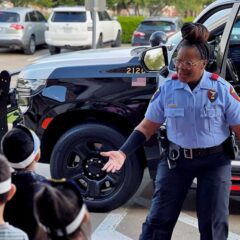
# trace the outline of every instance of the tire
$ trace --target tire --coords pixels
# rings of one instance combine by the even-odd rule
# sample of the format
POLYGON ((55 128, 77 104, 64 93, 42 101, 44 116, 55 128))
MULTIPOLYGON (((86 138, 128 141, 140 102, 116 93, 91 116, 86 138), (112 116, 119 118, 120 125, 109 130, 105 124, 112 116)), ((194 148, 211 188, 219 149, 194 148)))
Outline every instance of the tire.
POLYGON ((51 173, 53 178, 68 178, 76 179, 79 185, 83 197, 90 211, 101 212, 109 211, 118 207, 125 203, 137 190, 141 182, 143 174, 143 169, 136 154, 132 154, 130 158, 125 163, 122 169, 116 173, 107 173, 101 169, 107 161, 107 159, 99 155, 99 152, 118 149, 126 139, 121 133, 114 129, 104 125, 92 123, 88 124, 79 125, 69 130, 59 139, 54 148, 51 157, 50 165, 51 173))
POLYGON ((29 40, 29 42, 27 46, 25 46, 24 51, 25 54, 30 55, 34 54, 36 50, 36 44, 34 36, 31 36, 29 40))
POLYGON ((112 45, 112 47, 120 47, 121 45, 121 33, 118 31, 117 37, 115 41, 112 45))
POLYGON ((61 52, 61 48, 60 47, 50 46, 49 44, 48 49, 49 47, 49 51, 51 55, 58 54, 61 52))
POLYGON ((97 47, 98 48, 103 48, 103 37, 104 36, 100 35, 98 40, 97 47))

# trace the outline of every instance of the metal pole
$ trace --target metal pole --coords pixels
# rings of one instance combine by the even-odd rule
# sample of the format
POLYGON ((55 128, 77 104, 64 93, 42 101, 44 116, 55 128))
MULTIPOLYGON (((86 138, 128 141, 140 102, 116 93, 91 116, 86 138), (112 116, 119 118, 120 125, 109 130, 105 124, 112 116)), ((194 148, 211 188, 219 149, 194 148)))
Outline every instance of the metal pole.
POLYGON ((93 24, 92 39, 92 48, 95 49, 96 49, 96 13, 97 15, 96 6, 96 0, 93 0, 93 6, 94 4, 93 13, 93 24))

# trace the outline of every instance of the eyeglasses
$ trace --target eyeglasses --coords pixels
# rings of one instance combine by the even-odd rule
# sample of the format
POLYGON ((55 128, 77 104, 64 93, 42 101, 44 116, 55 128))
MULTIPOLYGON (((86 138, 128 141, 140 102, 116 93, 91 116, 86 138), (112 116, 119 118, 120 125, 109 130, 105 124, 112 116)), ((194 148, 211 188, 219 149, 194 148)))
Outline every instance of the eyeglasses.
POLYGON ((173 60, 172 60, 174 65, 176 66, 180 64, 185 68, 188 69, 192 69, 194 65, 195 66, 199 61, 202 61, 202 59, 194 61, 188 60, 182 60, 177 58, 173 58, 173 60))

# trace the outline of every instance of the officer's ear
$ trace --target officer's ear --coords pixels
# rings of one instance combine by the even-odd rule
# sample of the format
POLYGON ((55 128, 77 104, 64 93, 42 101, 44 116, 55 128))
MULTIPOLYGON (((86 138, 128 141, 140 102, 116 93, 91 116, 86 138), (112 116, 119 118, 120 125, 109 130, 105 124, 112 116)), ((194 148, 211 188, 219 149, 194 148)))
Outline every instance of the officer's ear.
POLYGON ((201 63, 201 69, 205 69, 208 63, 208 61, 206 60, 202 60, 201 63))

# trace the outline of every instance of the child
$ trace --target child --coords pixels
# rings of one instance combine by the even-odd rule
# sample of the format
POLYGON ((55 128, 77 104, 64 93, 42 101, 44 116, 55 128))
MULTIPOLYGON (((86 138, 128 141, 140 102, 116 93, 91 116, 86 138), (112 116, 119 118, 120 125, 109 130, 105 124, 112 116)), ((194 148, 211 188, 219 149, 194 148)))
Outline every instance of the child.
POLYGON ((4 215, 5 219, 13 225, 21 229, 27 233, 30 240, 34 239, 37 227, 37 223, 34 217, 33 212, 33 199, 34 195, 38 190, 38 183, 45 180, 45 178, 39 175, 34 172, 36 163, 40 157, 40 143, 39 139, 34 132, 22 125, 17 125, 3 137, 1 144, 3 154, 7 157, 11 167, 15 170, 12 174, 12 182, 17 186, 17 191, 11 202, 7 203, 4 215))
POLYGON ((37 239, 42 240, 50 239, 53 240, 89 240, 91 231, 90 219, 89 214, 84 203, 83 202, 80 190, 76 183, 73 181, 58 180, 60 181, 53 181, 48 184, 43 184, 41 189, 35 196, 35 213, 41 227, 42 233, 40 229, 39 234, 37 239))
POLYGON ((16 189, 15 185, 11 183, 11 178, 10 167, 6 159, 3 155, 0 154, 0 240, 8 240, 12 239, 17 240, 28 240, 28 238, 26 234, 21 230, 10 225, 4 221, 3 215, 6 202, 12 199, 16 191, 16 189))

